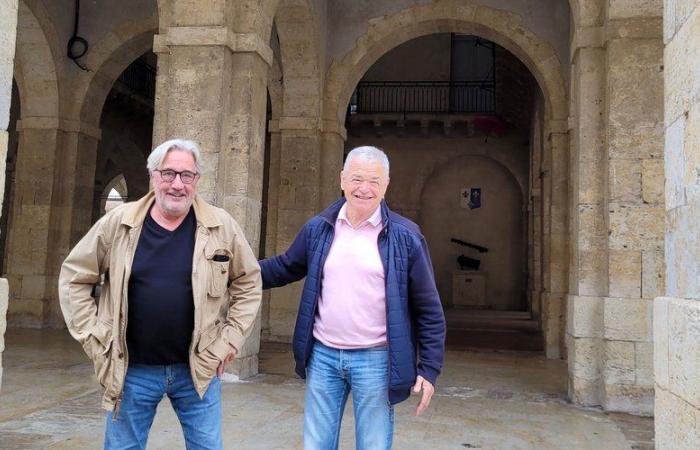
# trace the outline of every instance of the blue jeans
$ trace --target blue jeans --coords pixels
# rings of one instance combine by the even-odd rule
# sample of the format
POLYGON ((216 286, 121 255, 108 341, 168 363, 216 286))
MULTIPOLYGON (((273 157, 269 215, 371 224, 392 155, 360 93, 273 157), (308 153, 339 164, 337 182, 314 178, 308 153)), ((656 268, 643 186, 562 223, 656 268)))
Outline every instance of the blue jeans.
POLYGON ((126 449, 145 449, 149 432, 158 406, 164 395, 168 396, 182 427, 187 449, 223 449, 221 430, 221 385, 219 379, 215 376, 201 400, 193 385, 188 364, 158 365, 147 365, 131 364, 128 368, 124 385, 121 402, 115 418, 113 410, 107 413, 104 448, 109 450, 126 449))
POLYGON ((309 450, 326 450, 338 448, 342 416, 349 392, 352 392, 353 407, 354 411, 356 448, 360 450, 375 450, 390 449, 392 444, 394 415, 393 408, 388 399, 388 352, 386 347, 352 350, 339 350, 328 347, 316 341, 307 366, 307 372, 304 417, 304 449, 309 450))

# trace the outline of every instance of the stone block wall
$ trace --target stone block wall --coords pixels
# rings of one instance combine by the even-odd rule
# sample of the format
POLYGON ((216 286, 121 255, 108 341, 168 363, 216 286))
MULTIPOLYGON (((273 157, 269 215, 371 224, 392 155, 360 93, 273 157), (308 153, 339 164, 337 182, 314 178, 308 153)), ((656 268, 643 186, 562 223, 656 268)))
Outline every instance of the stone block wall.
MULTIPOLYGON (((8 147, 8 127, 11 98, 13 69, 17 22, 17 0, 0 0, 0 10, 2 14, 0 18, 0 202, 2 201, 5 182, 5 164, 8 147)), ((2 380, 2 354, 4 350, 4 335, 6 327, 6 313, 8 305, 8 287, 6 279, 0 279, 0 387, 2 380)))
POLYGON ((572 78, 571 121, 573 142, 571 180, 573 199, 571 206, 573 244, 567 334, 569 353, 570 395, 575 402, 588 405, 600 405, 609 410, 652 415, 654 394, 652 326, 653 299, 664 292, 663 129, 663 49, 660 5, 647 4, 638 8, 637 2, 620 0, 607 3, 591 26, 577 27, 573 39, 572 78))
POLYGON ((664 44, 665 148, 666 285, 665 296, 654 300, 654 352, 656 445, 658 449, 700 449, 700 331, 700 224, 700 85, 700 3, 696 0, 665 0, 664 5, 664 44))

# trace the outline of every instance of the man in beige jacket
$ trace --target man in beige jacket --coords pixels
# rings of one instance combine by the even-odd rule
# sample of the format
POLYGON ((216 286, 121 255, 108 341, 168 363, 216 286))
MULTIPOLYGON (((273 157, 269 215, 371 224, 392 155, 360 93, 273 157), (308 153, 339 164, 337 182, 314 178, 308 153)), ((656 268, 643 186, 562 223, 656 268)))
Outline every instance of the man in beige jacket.
POLYGON ((94 364, 96 376, 104 389, 103 406, 107 411, 105 448, 144 448, 159 401, 167 394, 181 423, 188 448, 223 448, 221 433, 221 390, 219 376, 240 349, 259 309, 261 297, 261 281, 259 267, 240 227, 228 213, 207 203, 196 194, 201 168, 201 154, 195 142, 171 139, 152 150, 147 165, 153 190, 138 201, 115 208, 97 222, 64 261, 59 278, 59 291, 61 307, 71 335, 80 342, 94 364), (93 298, 94 286, 101 284, 99 300, 93 298))

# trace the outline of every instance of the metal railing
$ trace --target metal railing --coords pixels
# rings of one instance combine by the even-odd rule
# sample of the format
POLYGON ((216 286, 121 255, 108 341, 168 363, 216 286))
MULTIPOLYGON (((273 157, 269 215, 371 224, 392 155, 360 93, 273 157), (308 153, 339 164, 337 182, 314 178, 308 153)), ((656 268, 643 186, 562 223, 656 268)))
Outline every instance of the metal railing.
POLYGON ((495 83, 490 81, 486 82, 463 81, 457 82, 434 82, 414 81, 408 82, 387 81, 383 82, 360 82, 350 102, 350 113, 495 113, 495 83))
POLYGON ((124 70, 118 79, 125 87, 134 93, 146 99, 151 100, 155 99, 156 69, 139 59, 137 59, 124 70))

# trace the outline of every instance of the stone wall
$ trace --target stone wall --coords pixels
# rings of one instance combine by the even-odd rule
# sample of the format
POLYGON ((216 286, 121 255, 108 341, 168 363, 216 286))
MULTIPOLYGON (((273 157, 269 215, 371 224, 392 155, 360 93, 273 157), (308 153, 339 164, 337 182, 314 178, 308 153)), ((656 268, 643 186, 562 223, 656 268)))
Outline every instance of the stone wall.
POLYGON ((698 178, 700 171, 700 38, 700 9, 698 1, 665 0, 664 5, 665 146, 666 282, 665 297, 656 298, 654 305, 654 331, 655 414, 656 442, 658 449, 700 449, 700 337, 700 216, 700 192, 698 178))
MULTIPOLYGON (((3 196, 5 183, 5 163, 8 146, 8 128, 10 105, 12 94, 12 81, 17 21, 17 0, 0 0, 0 9, 3 13, 0 17, 0 200, 3 196)), ((8 291, 6 279, 0 279, 0 387, 2 383, 2 354, 4 350, 4 335, 6 328, 6 313, 8 305, 8 291)))

